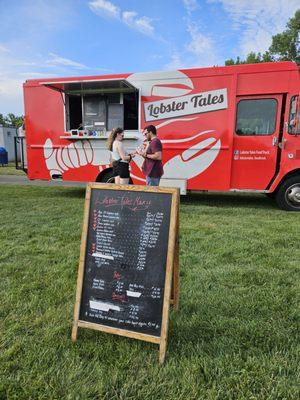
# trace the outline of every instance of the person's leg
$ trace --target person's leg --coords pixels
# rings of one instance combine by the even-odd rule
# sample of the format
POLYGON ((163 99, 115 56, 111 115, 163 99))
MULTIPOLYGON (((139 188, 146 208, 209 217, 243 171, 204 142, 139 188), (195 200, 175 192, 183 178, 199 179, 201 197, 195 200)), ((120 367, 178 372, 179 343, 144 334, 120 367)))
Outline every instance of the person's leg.
POLYGON ((114 179, 114 183, 119 185, 120 183, 120 170, 119 172, 118 162, 114 161, 113 164, 113 171, 114 179))
POLYGON ((129 182, 129 178, 120 178, 120 185, 127 185, 129 182))
POLYGON ((129 171, 129 165, 128 163, 124 163, 120 162, 120 183, 121 185, 125 185, 129 183, 129 176, 130 178, 129 171))

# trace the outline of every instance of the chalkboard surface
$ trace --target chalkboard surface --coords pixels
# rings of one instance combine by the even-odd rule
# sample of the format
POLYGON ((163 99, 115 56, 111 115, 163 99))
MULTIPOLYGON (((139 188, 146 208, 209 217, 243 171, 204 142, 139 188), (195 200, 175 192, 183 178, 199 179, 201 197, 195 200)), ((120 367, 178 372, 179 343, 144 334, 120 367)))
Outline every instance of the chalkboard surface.
POLYGON ((170 217, 172 202, 172 193, 161 193, 126 190, 104 190, 93 188, 91 193, 83 273, 83 280, 79 314, 79 320, 159 337, 161 333, 162 318, 170 221, 170 217))

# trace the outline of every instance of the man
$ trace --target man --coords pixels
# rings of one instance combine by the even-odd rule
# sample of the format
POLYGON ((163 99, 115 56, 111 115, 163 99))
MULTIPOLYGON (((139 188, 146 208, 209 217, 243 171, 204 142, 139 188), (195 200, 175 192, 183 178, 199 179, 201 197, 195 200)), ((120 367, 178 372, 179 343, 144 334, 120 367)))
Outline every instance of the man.
POLYGON ((146 176, 146 184, 149 186, 159 186, 160 179, 163 174, 162 157, 162 142, 158 139, 155 126, 150 125, 145 128, 143 133, 146 137, 148 144, 144 151, 141 151, 139 154, 145 159, 142 168, 143 171, 146 176))

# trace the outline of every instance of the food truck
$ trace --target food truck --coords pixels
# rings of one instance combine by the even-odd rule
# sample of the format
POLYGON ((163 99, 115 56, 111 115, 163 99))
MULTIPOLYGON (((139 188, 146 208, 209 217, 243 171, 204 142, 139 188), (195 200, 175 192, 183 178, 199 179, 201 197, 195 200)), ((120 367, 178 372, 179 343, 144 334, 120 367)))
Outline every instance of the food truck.
MULTIPOLYGON (((153 72, 27 80, 24 85, 27 165, 27 172, 29 179, 105 182, 113 181, 112 167, 110 163, 110 153, 107 148, 107 138, 112 128, 118 126, 124 129, 124 147, 131 152, 143 144, 143 128, 148 125, 155 125, 163 146, 164 174, 160 185, 180 187, 182 193, 189 191, 249 191, 265 193, 274 198, 282 209, 300 211, 300 175, 299 68, 294 62, 275 62, 273 63, 249 64, 219 67, 185 69, 174 71, 153 72)), ((145 177, 141 170, 143 158, 137 155, 131 163, 131 184, 145 184, 145 177)))

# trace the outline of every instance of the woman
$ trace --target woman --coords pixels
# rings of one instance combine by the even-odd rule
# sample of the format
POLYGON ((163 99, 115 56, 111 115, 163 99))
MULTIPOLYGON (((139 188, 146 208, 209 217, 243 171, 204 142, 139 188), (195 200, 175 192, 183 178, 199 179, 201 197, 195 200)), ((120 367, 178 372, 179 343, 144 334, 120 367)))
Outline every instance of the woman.
POLYGON ((122 142, 124 135, 123 129, 119 128, 114 128, 111 132, 108 141, 108 149, 110 150, 113 167, 113 171, 115 176, 115 183, 118 184, 124 185, 129 183, 129 163, 133 157, 133 155, 127 153, 123 146, 122 142))

